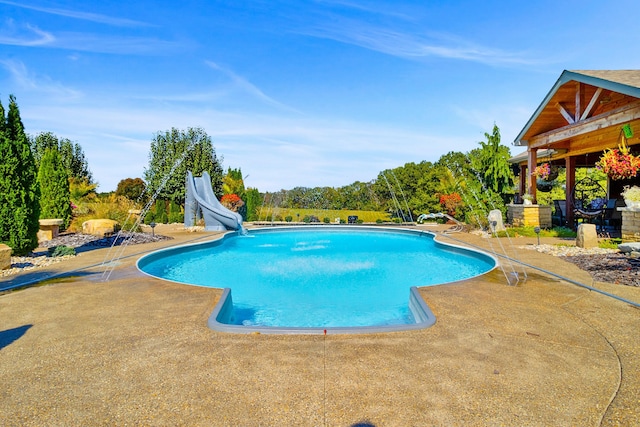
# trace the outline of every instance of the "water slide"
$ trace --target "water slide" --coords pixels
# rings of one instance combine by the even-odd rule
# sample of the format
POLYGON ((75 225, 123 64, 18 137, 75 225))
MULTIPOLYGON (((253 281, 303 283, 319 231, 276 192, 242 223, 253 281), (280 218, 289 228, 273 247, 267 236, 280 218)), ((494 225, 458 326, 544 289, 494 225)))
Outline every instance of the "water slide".
POLYGON ((230 210, 222 205, 218 200, 215 195, 212 188, 210 175, 204 170, 201 177, 193 177, 191 171, 187 171, 186 182, 185 221, 185 227, 190 227, 195 225, 195 220, 203 217, 205 224, 205 230, 209 231, 242 230, 242 216, 239 214, 230 210))

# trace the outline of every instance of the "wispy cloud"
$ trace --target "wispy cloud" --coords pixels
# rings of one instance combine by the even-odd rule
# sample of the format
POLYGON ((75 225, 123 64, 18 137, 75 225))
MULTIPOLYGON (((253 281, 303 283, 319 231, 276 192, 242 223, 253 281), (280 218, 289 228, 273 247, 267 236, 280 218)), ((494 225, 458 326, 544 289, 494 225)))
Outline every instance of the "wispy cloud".
POLYGON ((51 33, 43 31, 36 27, 30 25, 20 26, 16 25, 14 21, 9 19, 5 21, 0 31, 0 45, 6 45, 30 47, 48 45, 54 42, 55 38, 51 33))
POLYGON ((528 57, 521 52, 511 52, 478 44, 452 35, 441 34, 421 34, 398 30, 390 26, 374 26, 358 20, 337 17, 300 30, 300 33, 315 37, 328 39, 357 46, 389 55, 412 60, 418 60, 431 57, 437 57, 482 63, 493 65, 527 65, 539 62, 535 59, 528 57))
POLYGON ((133 27, 152 26, 147 23, 130 19, 113 17, 100 14, 79 11, 67 9, 40 7, 26 4, 3 0, 0 0, 0 4, 4 4, 16 7, 40 12, 48 14, 60 16, 93 22, 117 26, 133 27))
POLYGON ((183 42, 175 41, 163 40, 151 37, 108 36, 92 34, 67 32, 57 34, 55 43, 51 44, 52 47, 64 49, 102 53, 130 55, 154 55, 174 53, 189 48, 183 42))
POLYGON ((30 92, 42 95, 46 94, 67 100, 80 98, 82 94, 80 91, 67 87, 60 83, 53 80, 46 76, 40 76, 30 72, 22 61, 12 60, 0 60, 0 66, 8 72, 17 87, 24 91, 30 92))
POLYGON ((231 70, 220 65, 212 61, 205 61, 206 65, 213 69, 222 73, 234 83, 237 88, 246 93, 273 107, 293 112, 297 112, 295 109, 283 104, 267 95, 259 88, 244 78, 235 73, 231 70))
POLYGON ((379 16, 387 16, 396 18, 400 18, 404 20, 413 20, 415 17, 401 11, 397 3, 382 4, 378 3, 374 5, 366 2, 349 0, 316 0, 316 3, 333 7, 344 8, 379 16))

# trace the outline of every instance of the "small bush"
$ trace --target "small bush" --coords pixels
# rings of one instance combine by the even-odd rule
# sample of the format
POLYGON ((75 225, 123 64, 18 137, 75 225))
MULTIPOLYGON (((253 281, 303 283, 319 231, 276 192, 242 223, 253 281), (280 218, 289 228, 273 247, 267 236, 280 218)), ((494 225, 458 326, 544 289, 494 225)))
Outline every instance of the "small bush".
POLYGON ((288 222, 292 222, 293 218, 291 215, 287 215, 285 218, 285 221, 288 222))
POLYGON ((158 223, 167 224, 169 221, 168 216, 166 210, 166 202, 163 200, 156 200, 155 209, 155 213, 154 218, 156 223, 158 223))
POLYGON ((330 223, 330 218, 326 217, 323 218, 323 223, 328 224, 330 223))
POLYGON ((76 255, 76 250, 72 247, 71 247, 64 245, 60 245, 58 246, 50 247, 48 250, 48 255, 51 257, 58 257, 72 255, 76 255))
MULTIPOLYGON (((377 220, 376 218, 376 223, 379 224, 385 223, 384 222, 384 220, 378 218, 377 220)), ((341 222, 342 224, 342 219, 341 222)))
POLYGON ((154 222, 155 215, 154 214, 152 211, 148 211, 145 215, 144 220, 143 219, 144 224, 148 225, 152 222, 154 222))
POLYGON ((180 205, 176 204, 172 200, 169 205, 169 215, 168 219, 169 223, 180 223, 184 222, 184 215, 181 211, 180 205))
POLYGON ((618 245, 623 242, 622 241, 621 239, 604 239, 599 242, 598 246, 599 248, 608 249, 618 249, 618 245))

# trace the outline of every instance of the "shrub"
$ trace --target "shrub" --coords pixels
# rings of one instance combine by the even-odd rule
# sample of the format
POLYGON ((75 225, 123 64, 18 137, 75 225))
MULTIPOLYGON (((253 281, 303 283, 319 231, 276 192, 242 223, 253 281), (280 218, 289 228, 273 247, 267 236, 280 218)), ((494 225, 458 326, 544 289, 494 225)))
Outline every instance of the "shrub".
POLYGON ((76 255, 76 250, 72 247, 71 247, 64 245, 58 245, 60 246, 56 246, 48 248, 48 255, 51 257, 58 257, 72 255, 76 255))
POLYGON ((146 185, 144 181, 140 178, 127 178, 122 180, 118 183, 116 191, 116 195, 125 197, 133 201, 137 201, 140 197, 145 191, 146 185))
POLYGON ((39 220, 40 207, 39 203, 40 191, 37 182, 37 171, 34 160, 14 96, 9 96, 9 110, 6 116, 4 108, 0 103, 0 171, 0 236, 0 243, 5 243, 13 249, 14 254, 19 255, 25 254, 38 246, 37 233, 39 229, 39 220))
POLYGON ((328 224, 330 223, 330 218, 328 217, 324 217, 323 219, 323 223, 328 224))
POLYGON ((292 222, 293 218, 291 215, 287 215, 285 218, 285 221, 288 222, 292 222))
POLYGON ((62 163, 58 150, 47 148, 43 154, 38 172, 38 182, 40 186, 41 193, 40 204, 40 219, 53 218, 59 218, 63 220, 62 230, 67 229, 71 223, 72 211, 70 198, 69 183, 67 172, 62 163))
POLYGON ((168 217, 166 211, 166 202, 163 200, 156 200, 155 209, 154 219, 156 223, 168 224, 168 217))
POLYGON ((155 216, 153 212, 152 211, 148 211, 145 216, 143 220, 144 224, 148 225, 149 224, 152 222, 154 222, 155 216))
POLYGON ((172 201, 171 201, 169 205, 169 218, 168 216, 169 223, 180 223, 184 222, 184 215, 181 211, 181 210, 180 206, 172 201))

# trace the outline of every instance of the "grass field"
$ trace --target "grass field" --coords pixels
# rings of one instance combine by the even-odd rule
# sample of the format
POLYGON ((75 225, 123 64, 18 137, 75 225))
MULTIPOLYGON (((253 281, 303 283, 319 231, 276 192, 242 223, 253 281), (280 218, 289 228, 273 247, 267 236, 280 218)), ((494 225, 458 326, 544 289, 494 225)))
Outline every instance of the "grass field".
POLYGON ((259 211, 259 221, 285 221, 289 216, 293 222, 299 222, 303 221, 305 217, 316 216, 321 222, 325 222, 324 219, 328 218, 330 223, 335 223, 337 217, 342 222, 347 222, 349 216, 356 216, 365 223, 374 223, 379 220, 386 222, 391 221, 390 215, 386 212, 354 210, 334 210, 312 209, 267 208, 261 208, 259 211))

